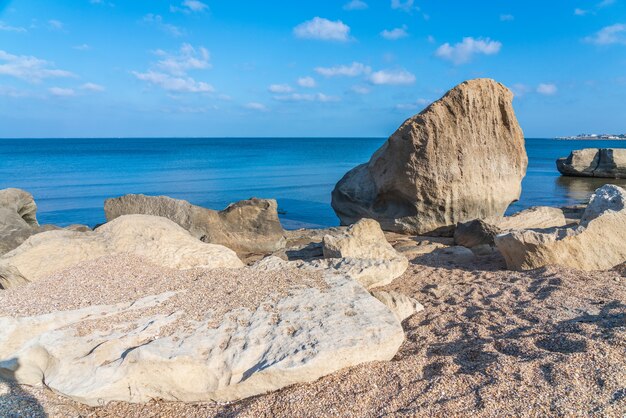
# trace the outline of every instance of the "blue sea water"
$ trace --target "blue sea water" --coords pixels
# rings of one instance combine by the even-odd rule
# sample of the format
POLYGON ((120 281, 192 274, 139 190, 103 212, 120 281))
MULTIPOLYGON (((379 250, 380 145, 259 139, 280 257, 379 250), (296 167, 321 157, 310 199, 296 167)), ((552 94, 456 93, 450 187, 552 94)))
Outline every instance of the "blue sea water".
MULTIPOLYGON (((63 226, 75 223, 93 225, 104 222, 103 202, 107 198, 130 193, 142 193, 152 195, 166 195, 209 208, 222 209, 231 202, 252 197, 273 198, 278 200, 281 219, 285 228, 334 226, 339 223, 330 205, 330 194, 336 182, 351 168, 368 160, 372 153, 384 142, 383 138, 111 138, 107 139, 0 139, 0 188, 15 187, 25 189, 33 194, 38 205, 39 223, 51 223, 63 226)), ((624 141, 561 141, 550 139, 526 139, 529 165, 520 200, 509 207, 509 213, 531 206, 542 205, 562 206, 584 201, 595 188, 607 182, 626 185, 626 181, 560 177, 555 167, 556 158, 569 155, 570 150, 591 147, 605 147, 622 148, 626 146, 624 141)))

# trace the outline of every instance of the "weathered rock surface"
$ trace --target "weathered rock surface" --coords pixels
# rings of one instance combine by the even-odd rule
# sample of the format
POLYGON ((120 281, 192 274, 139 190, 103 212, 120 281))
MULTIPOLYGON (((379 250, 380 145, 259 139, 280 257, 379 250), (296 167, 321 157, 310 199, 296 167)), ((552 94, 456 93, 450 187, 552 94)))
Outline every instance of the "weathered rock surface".
POLYGON ((556 162, 557 168, 562 175, 569 176, 612 178, 622 179, 626 178, 626 149, 596 148, 589 148, 585 149, 577 150, 572 151, 568 157, 558 159, 556 162))
POLYGON ((105 200, 105 211, 106 219, 110 221, 122 215, 135 214, 141 214, 165 217, 171 220, 187 230, 195 237, 205 242, 223 245, 239 253, 269 253, 279 250, 285 246, 284 232, 279 220, 277 212, 277 204, 275 200, 253 199, 240 201, 232 204, 222 211, 216 211, 193 205, 186 201, 163 196, 151 196, 130 194, 117 198, 105 200))
POLYGON ((471 221, 457 224, 454 235, 454 240, 455 244, 469 248, 476 247, 482 245, 495 245, 494 239, 497 234, 502 233, 499 228, 484 221, 476 219, 471 221))
POLYGON ((614 185, 605 185, 598 189, 591 198, 578 226, 540 230, 519 230, 497 236, 495 241, 498 249, 504 257, 509 269, 518 270, 527 270, 553 264, 567 266, 585 270, 602 270, 611 268, 626 261, 626 190, 614 185))
POLYGON ((22 280, 35 281, 52 273, 72 266, 84 261, 98 258, 109 254, 129 253, 144 257, 154 263, 171 268, 184 269, 196 267, 208 268, 227 267, 232 268, 243 267, 242 263, 234 252, 224 246, 204 243, 194 238, 185 230, 166 218, 144 215, 127 215, 116 219, 92 232, 79 232, 64 230, 57 230, 40 233, 32 236, 16 249, 0 257, 0 269, 7 275, 13 274, 12 278, 5 278, 5 283, 15 283, 22 280), (22 278, 13 275, 18 271, 22 278))
MULTIPOLYGON (((174 273, 155 274, 154 285, 161 293, 150 293, 136 299, 108 298, 107 294, 116 295, 117 283, 90 283, 90 275, 83 272, 94 268, 86 265, 76 272, 68 271, 67 278, 82 274, 71 289, 81 288, 96 289, 78 299, 105 301, 77 308, 60 304, 55 298, 20 305, 18 310, 7 308, 15 298, 31 300, 30 293, 45 292, 51 284, 42 281, 0 293, 0 375, 11 376, 26 385, 45 385, 56 392, 92 406, 111 401, 146 402, 154 399, 188 402, 215 400, 231 401, 278 389, 295 383, 312 381, 343 368, 366 362, 391 360, 405 338, 402 327, 393 313, 350 277, 329 273, 283 270, 279 273, 245 267, 232 273, 222 270, 207 271, 200 280, 190 273, 177 278, 174 273), (241 294, 260 299, 247 306, 241 294), (35 309, 37 314, 16 314, 16 312, 35 309), (233 307, 218 316, 225 304, 233 307)), ((141 277, 146 267, 121 266, 129 277, 141 277)))
POLYGON ((513 94, 501 84, 489 79, 477 79, 464 82, 454 88, 419 114, 407 120, 371 158, 369 162, 352 169, 337 184, 332 193, 332 206, 344 225, 351 224, 362 218, 371 218, 379 221, 383 229, 418 235, 437 231, 450 233, 456 223, 502 215, 511 202, 518 199, 521 191, 521 181, 525 173, 527 164, 523 133, 516 119, 512 105, 513 94))
POLYGON ((559 227, 567 225, 567 220, 562 209, 553 207, 541 206, 526 209, 510 216, 505 217, 494 222, 497 227, 503 230, 532 229, 559 227))
POLYGON ((371 294, 387 306, 396 316, 400 322, 412 315, 416 313, 424 310, 424 306, 413 298, 395 291, 372 291, 371 294))
POLYGON ((324 257, 328 259, 341 259, 338 263, 343 265, 353 262, 342 260, 366 260, 368 275, 359 274, 360 282, 367 288, 384 285, 403 274, 408 266, 408 259, 396 251, 387 240, 378 222, 371 219, 362 219, 349 227, 345 232, 335 235, 325 235, 322 245, 324 257))
POLYGON ((22 190, 13 188, 0 190, 0 255, 4 254, 18 246, 30 236, 39 231, 39 225, 36 218, 37 207, 31 194, 22 190))

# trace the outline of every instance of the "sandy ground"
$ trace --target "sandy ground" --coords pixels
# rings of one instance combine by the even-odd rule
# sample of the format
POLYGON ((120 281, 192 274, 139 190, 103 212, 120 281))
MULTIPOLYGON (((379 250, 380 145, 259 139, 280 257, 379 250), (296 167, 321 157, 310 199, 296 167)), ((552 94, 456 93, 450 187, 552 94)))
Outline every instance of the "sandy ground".
POLYGON ((269 394, 226 405, 209 403, 185 404, 154 401, 146 405, 114 403, 98 408, 89 408, 58 396, 46 389, 0 384, 0 416, 127 417, 178 417, 241 416, 245 417, 382 416, 475 416, 479 417, 522 416, 626 416, 626 269, 589 273, 553 267, 527 272, 508 272, 499 256, 491 255, 464 265, 441 261, 435 253, 418 257, 403 276, 384 288, 413 296, 427 308, 404 321, 406 340, 392 362, 370 363, 344 370, 309 384, 300 384, 269 394))

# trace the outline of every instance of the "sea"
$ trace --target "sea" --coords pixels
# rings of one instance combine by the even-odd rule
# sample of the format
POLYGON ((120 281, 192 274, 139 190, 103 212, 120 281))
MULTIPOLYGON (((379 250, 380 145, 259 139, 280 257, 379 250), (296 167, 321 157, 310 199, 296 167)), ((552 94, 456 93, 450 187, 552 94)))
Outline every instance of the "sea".
MULTIPOLYGON (((0 189, 11 187, 21 188, 33 194, 38 207, 37 217, 40 223, 57 225, 84 224, 92 227, 105 221, 103 206, 105 199, 131 193, 170 196, 212 209, 222 209, 232 202, 253 197, 277 199, 281 221, 286 229, 327 227, 340 224, 330 205, 331 191, 339 179, 354 166, 366 162, 374 151, 385 142, 385 138, 86 138, 56 139, 37 139, 0 139, 0 189)), ((563 206, 584 202, 597 187, 609 182, 626 187, 626 180, 597 179, 561 177, 556 169, 555 160, 568 155, 571 150, 586 148, 626 148, 626 141, 594 140, 565 140, 529 138, 525 141, 529 164, 520 199, 508 208, 508 214, 536 205, 563 206)))

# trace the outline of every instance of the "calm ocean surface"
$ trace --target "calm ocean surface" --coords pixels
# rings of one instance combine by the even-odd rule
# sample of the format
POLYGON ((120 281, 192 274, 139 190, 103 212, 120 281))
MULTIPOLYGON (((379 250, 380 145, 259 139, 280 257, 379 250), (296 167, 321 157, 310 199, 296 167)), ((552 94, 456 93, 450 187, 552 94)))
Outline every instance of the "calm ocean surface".
MULTIPOLYGON (((104 222, 103 203, 106 198, 131 193, 168 196, 187 200, 195 204, 221 210, 231 202, 252 197, 278 199, 282 222, 286 228, 331 226, 339 224, 330 205, 330 192, 344 173, 356 165, 367 161, 373 152, 384 142, 385 138, 196 138, 114 139, 0 139, 0 188, 15 187, 25 189, 33 194, 38 205, 39 222, 66 225, 74 223, 93 225, 104 222)), ((570 150, 591 147, 626 148, 625 141, 561 141, 549 139, 526 139, 526 146, 529 157, 528 171, 524 180, 521 199, 509 208, 509 213, 532 206, 541 205, 563 206, 586 200, 594 189, 607 182, 626 185, 626 180, 606 180, 560 177, 555 166, 556 158, 569 155, 570 150)))

